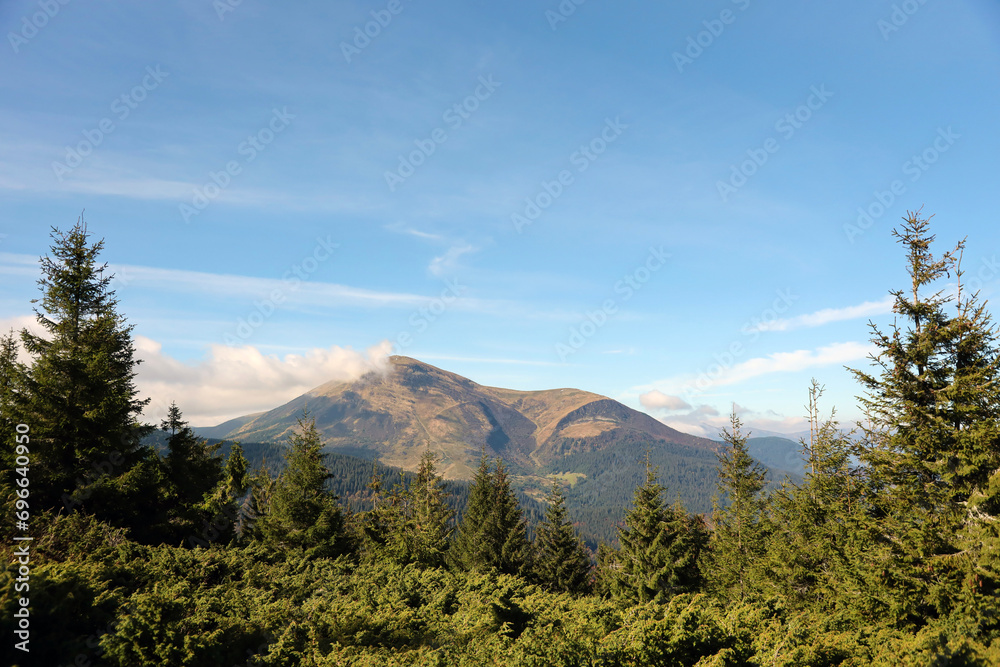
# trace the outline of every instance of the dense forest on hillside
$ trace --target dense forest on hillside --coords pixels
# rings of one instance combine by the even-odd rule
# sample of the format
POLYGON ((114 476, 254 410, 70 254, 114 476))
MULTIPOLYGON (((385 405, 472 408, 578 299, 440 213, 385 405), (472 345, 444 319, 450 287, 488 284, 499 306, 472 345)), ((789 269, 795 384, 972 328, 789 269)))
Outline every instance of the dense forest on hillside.
POLYGON ((846 435, 823 404, 820 383, 806 389, 812 437, 802 444, 804 475, 778 483, 752 455, 745 429, 734 413, 718 455, 678 447, 668 455, 647 450, 640 478, 622 478, 615 456, 638 456, 638 451, 578 455, 571 464, 592 483, 567 487, 555 480, 539 517, 526 512, 506 463, 483 455, 473 481, 465 486, 445 483, 428 453, 413 474, 329 454, 308 413, 285 444, 243 445, 198 439, 175 404, 160 425, 141 424, 134 341, 98 258, 103 248, 80 223, 65 233, 54 229, 51 253, 42 260, 38 320, 46 335, 15 331, 0 340, 0 455, 4 569, 0 575, 0 654, 9 665, 209 666, 381 665, 1000 665, 1000 359, 994 326, 981 299, 962 288, 961 246, 934 255, 928 222, 912 212, 896 231, 912 283, 894 294, 896 322, 888 332, 871 325, 875 364, 855 371, 866 421, 859 434, 846 435), (608 522, 616 503, 625 517, 591 557, 574 524, 608 522), (702 513, 676 500, 685 477, 713 469, 717 485, 694 500, 702 513), (567 508, 592 505, 593 516, 580 517, 567 508))

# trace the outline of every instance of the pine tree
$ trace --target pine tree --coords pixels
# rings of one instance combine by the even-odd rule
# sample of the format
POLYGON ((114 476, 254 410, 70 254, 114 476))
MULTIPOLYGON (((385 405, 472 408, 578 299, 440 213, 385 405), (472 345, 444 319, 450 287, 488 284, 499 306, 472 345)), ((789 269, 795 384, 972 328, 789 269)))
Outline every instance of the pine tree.
POLYGON ((537 526, 535 544, 534 577, 549 590, 557 592, 582 593, 589 590, 591 566, 590 557, 582 541, 574 529, 569 517, 562 488, 558 480, 554 480, 547 500, 548 506, 544 520, 537 526))
POLYGON ((141 439, 153 429, 139 424, 139 417, 148 400, 140 400, 134 382, 137 363, 131 328, 117 311, 118 302, 110 286, 113 276, 105 274, 106 266, 96 262, 104 246, 103 241, 88 245, 89 232, 81 220, 68 233, 53 229, 51 254, 41 259, 40 299, 33 300, 37 320, 46 335, 36 335, 25 329, 20 332, 20 341, 30 361, 26 366, 11 362, 12 339, 5 340, 2 365, 3 410, 30 427, 32 439, 32 498, 35 509, 84 509, 119 526, 133 528, 133 536, 141 540, 143 528, 156 518, 150 516, 161 479, 158 460, 152 449, 141 445, 141 439))
POLYGON ((721 594, 739 601, 743 601, 755 586, 751 581, 754 564, 764 552, 766 536, 763 521, 764 502, 761 495, 765 485, 765 468, 750 456, 747 444, 749 434, 743 435, 741 422, 734 411, 731 415, 731 430, 723 429, 721 436, 726 445, 718 454, 718 496, 714 501, 713 519, 714 529, 712 534, 709 569, 713 587, 721 594))
POLYGON ((624 523, 618 530, 619 548, 614 554, 605 550, 604 558, 606 586, 615 597, 631 602, 662 602, 677 594, 698 590, 703 580, 698 562, 702 549, 707 545, 708 531, 700 517, 690 515, 679 505, 665 506, 662 496, 665 489, 657 481, 656 468, 651 465, 647 454, 645 483, 636 489, 632 507, 627 511, 624 523))
POLYGON ((290 435, 286 459, 286 466, 276 481, 267 501, 267 514, 261 519, 260 531, 264 541, 284 549, 302 549, 307 556, 330 557, 344 553, 347 548, 343 514, 335 496, 326 490, 325 485, 331 474, 323 462, 321 437, 315 426, 315 420, 304 414, 298 421, 298 431, 290 435))

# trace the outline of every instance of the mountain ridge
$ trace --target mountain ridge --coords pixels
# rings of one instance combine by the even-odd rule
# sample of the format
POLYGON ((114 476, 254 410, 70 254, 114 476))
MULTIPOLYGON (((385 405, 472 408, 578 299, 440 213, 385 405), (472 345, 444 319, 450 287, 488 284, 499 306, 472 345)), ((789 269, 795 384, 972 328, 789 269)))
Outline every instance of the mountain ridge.
POLYGON ((414 471, 423 452, 429 450, 442 456, 441 472, 449 479, 470 479, 482 451, 492 457, 498 456, 520 471, 529 472, 546 468, 571 455, 613 448, 622 441, 646 440, 652 446, 668 443, 715 451, 719 443, 677 431, 650 416, 600 394, 572 388, 526 391, 481 385, 465 377, 409 357, 392 356, 384 372, 373 371, 352 382, 327 382, 271 410, 236 418, 198 433, 232 440, 277 442, 286 438, 306 410, 313 417, 328 449, 369 450, 386 464, 414 471))

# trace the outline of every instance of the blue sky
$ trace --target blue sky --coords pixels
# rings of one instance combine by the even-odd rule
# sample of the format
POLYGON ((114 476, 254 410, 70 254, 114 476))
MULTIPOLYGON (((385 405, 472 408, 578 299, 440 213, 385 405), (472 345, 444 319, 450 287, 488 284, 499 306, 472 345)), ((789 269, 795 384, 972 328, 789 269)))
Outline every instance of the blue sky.
POLYGON ((990 299, 1000 282, 995 200, 1000 134, 997 117, 1000 64, 1000 7, 986 0, 772 4, 751 0, 678 3, 393 1, 271 3, 229 0, 151 4, 38 0, 0 3, 0 280, 0 326, 26 326, 50 227, 69 228, 82 212, 118 277, 115 285, 144 359, 139 386, 154 399, 151 417, 173 398, 197 425, 274 406, 328 379, 357 377, 392 349, 489 384, 527 390, 571 386, 606 394, 692 433, 714 435, 734 403, 755 429, 797 430, 811 376, 827 386, 825 406, 855 418, 857 386, 843 367, 866 365, 869 320, 891 323, 886 291, 906 285, 902 253, 889 233, 909 208, 932 214, 941 252, 966 235, 965 268, 990 299))

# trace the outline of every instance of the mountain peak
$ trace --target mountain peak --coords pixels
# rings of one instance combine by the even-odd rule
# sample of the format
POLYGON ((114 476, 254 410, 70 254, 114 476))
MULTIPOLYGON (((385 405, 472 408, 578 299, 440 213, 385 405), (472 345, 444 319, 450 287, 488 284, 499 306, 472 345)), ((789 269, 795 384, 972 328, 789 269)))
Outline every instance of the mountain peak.
POLYGON ((533 391, 521 391, 480 385, 469 379, 413 358, 399 355, 389 357, 386 372, 371 372, 354 381, 326 383, 266 413, 229 422, 237 426, 224 437, 246 441, 281 441, 287 436, 306 407, 313 416, 327 446, 340 451, 377 457, 384 463, 415 470, 423 453, 429 450, 443 457, 442 471, 447 478, 471 478, 482 449, 521 469, 535 469, 572 454, 611 448, 622 442, 672 443, 714 449, 716 443, 675 431, 649 416, 602 395, 571 388, 533 391))

